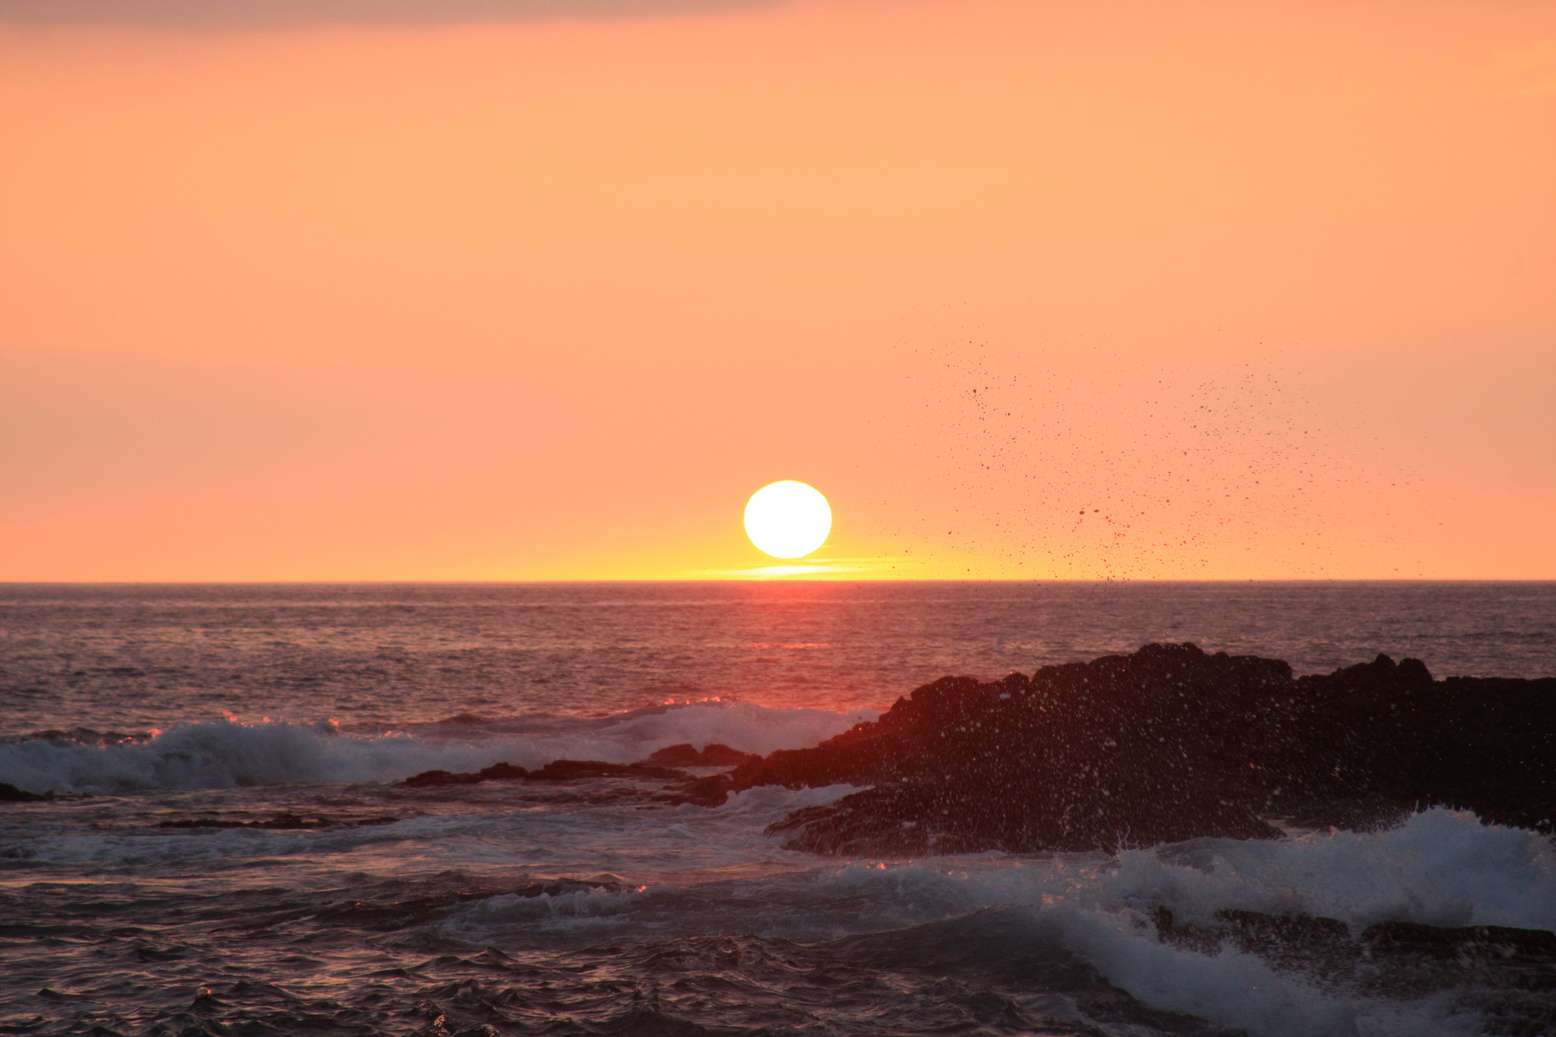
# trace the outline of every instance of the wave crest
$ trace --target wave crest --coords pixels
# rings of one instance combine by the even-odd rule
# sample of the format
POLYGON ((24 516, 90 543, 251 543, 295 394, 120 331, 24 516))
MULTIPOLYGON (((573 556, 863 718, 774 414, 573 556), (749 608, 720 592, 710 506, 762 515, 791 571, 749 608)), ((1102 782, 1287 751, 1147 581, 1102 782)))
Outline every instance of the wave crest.
POLYGON ((0 744, 0 781, 30 792, 97 793, 164 788, 217 788, 295 783, 397 781, 426 770, 473 771, 501 762, 534 769, 561 757, 629 764, 669 745, 721 743, 740 750, 765 755, 777 749, 811 746, 875 715, 869 711, 837 713, 824 710, 771 708, 747 703, 712 701, 651 707, 599 718, 543 717, 483 721, 467 718, 372 736, 342 733, 333 720, 317 723, 270 721, 249 724, 231 720, 182 723, 143 739, 115 741, 61 737, 56 734, 0 744))

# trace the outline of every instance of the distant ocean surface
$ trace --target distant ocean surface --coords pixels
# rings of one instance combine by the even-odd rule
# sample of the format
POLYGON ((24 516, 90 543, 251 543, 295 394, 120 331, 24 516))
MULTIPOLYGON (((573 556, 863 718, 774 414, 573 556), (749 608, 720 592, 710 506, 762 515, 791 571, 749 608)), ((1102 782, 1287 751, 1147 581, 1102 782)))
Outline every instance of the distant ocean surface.
POLYGON ((1556 855, 1548 839, 1437 809, 1379 833, 1296 832, 1279 843, 1208 839, 1118 854, 1001 855, 843 861, 786 850, 763 828, 801 806, 833 802, 853 789, 749 788, 719 808, 667 804, 654 784, 622 778, 410 788, 402 780, 425 770, 474 771, 502 761, 533 769, 560 758, 632 763, 670 745, 718 743, 757 754, 816 745, 945 673, 990 678, 1167 641, 1284 659, 1306 674, 1389 655, 1422 659, 1435 677, 1556 675, 1556 583, 841 583, 835 582, 509 585, 0 585, 0 782, 51 798, 0 803, 0 1034, 923 1034, 1383 1034, 1533 1032, 1528 1008, 1513 1027, 1472 975, 1446 984, 1405 976, 1347 985, 1237 952, 1164 944, 1145 920, 1162 905, 1189 919, 1229 909, 1326 915, 1360 927, 1379 920, 1556 930, 1556 855))

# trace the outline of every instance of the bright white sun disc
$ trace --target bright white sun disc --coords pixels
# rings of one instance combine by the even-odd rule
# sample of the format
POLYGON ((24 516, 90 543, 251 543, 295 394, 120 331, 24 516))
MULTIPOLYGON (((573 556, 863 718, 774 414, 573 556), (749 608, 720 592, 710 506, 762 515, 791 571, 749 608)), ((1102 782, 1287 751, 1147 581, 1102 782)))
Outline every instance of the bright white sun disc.
POLYGON ((815 551, 824 543, 831 530, 832 514, 826 497, 806 483, 791 480, 770 483, 752 495, 745 508, 744 522, 749 538, 762 551, 775 557, 789 559, 802 557, 815 551))

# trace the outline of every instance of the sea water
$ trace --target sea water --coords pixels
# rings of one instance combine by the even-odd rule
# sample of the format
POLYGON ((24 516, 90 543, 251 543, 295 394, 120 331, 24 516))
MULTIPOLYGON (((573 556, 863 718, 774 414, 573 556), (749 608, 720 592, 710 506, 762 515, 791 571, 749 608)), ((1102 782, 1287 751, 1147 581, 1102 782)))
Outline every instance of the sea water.
POLYGON ((562 758, 632 763, 667 745, 720 743, 751 753, 813 745, 883 711, 913 688, 950 672, 988 679, 1167 640, 1286 659, 1298 673, 1323 672, 1384 653, 1421 658, 1435 675, 1539 677, 1556 673, 1556 584, 1097 584, 773 583, 670 584, 0 587, 0 781, 52 799, 0 804, 0 1033, 687 1034, 1104 1033, 1380 1034, 1534 1032, 1556 1013, 1549 986, 1442 965, 1368 974, 1164 941, 1150 920, 1163 907, 1189 923, 1228 909, 1327 916, 1358 931, 1379 920, 1556 930, 1556 853, 1546 838, 1437 808, 1379 832, 1296 831, 1279 841, 1206 840, 1120 853, 837 860, 787 850, 763 829, 790 812, 855 790, 751 788, 716 808, 670 804, 656 782, 617 779, 408 788, 402 779, 426 770, 473 771, 500 761, 531 768, 562 758))

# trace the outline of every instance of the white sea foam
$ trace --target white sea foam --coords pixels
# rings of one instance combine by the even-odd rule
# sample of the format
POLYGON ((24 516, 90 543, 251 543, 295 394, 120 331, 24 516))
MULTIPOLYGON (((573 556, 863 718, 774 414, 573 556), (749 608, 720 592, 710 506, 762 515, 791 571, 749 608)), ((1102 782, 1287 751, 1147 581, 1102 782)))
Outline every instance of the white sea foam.
POLYGON ((1046 909, 1043 914, 1062 928, 1064 944, 1084 957, 1109 981, 1151 1007, 1196 1015, 1219 1025, 1244 1030, 1259 1037, 1328 1037, 1474 1033, 1480 1031, 1471 1018, 1450 1016, 1441 998, 1412 1001, 1374 999, 1319 985, 1312 976, 1275 970, 1257 956, 1226 949, 1209 955, 1158 941, 1152 931, 1130 915, 1072 908, 1067 905, 1046 909))
MULTIPOLYGON (((1215 924, 1218 910, 1323 915, 1347 922, 1354 936, 1378 920, 1399 920, 1446 926, 1484 924, 1556 930, 1556 851, 1544 837, 1443 809, 1424 811, 1390 832, 1317 833, 1276 841, 1201 840, 1118 855, 977 856, 820 864, 762 834, 767 824, 802 806, 833 801, 851 789, 826 789, 750 788, 716 809, 683 806, 644 811, 629 803, 406 818, 394 824, 302 832, 254 830, 164 831, 141 829, 44 834, 16 843, 17 860, 135 868, 264 859, 316 860, 362 872, 395 872, 410 856, 421 870, 587 876, 605 869, 624 877, 625 888, 492 898, 458 906, 437 924, 444 936, 478 945, 522 941, 614 939, 623 935, 747 932, 766 937, 819 940, 893 931, 911 942, 917 927, 964 919, 976 945, 984 918, 1018 915, 1031 921, 1030 939, 1080 956, 1104 977, 1142 1002, 1264 1037, 1475 1033, 1477 1020, 1445 997, 1373 999, 1225 946, 1211 954, 1162 941, 1151 921, 1154 908, 1165 905, 1182 921, 1215 924)), ((0 744, 0 780, 35 789, 215 788, 285 782, 388 780, 433 767, 465 771, 503 759, 529 767, 563 756, 630 761, 668 744, 720 742, 759 751, 814 743, 862 717, 705 702, 586 720, 465 722, 377 738, 343 735, 328 726, 281 724, 187 724, 139 744, 100 746, 38 740, 0 744)))
POLYGON ((1435 809, 1416 814, 1399 828, 1377 833, 1323 832, 1280 841, 1201 840, 1168 851, 1127 851, 1104 883, 1111 898, 1122 904, 1161 903, 1190 920, 1205 920, 1209 911, 1231 908, 1290 914, 1306 913, 1338 918, 1357 928, 1388 919, 1441 926, 1495 925, 1556 930, 1556 854, 1549 839, 1525 830, 1482 824, 1472 814, 1435 809))
POLYGON ((1439 809, 1423 812, 1391 832, 1315 834, 1277 842, 1200 839, 1180 846, 1126 853, 1115 863, 1088 854, 1035 862, 990 857, 937 863, 850 865, 819 878, 820 884, 891 906, 896 925, 911 925, 984 908, 1019 908, 1060 931, 1063 945, 1084 957, 1111 982, 1153 1007, 1189 1013, 1254 1034, 1293 1037, 1477 1032, 1477 1021, 1438 999, 1378 1000, 1318 986, 1312 976, 1275 970, 1260 958, 1225 947, 1211 955, 1162 942, 1149 918, 1155 905, 1168 905, 1180 918, 1211 922, 1221 909, 1320 914, 1348 922, 1354 935, 1378 920, 1403 920, 1443 926, 1487 924, 1544 929, 1556 929, 1556 854, 1549 840, 1522 830, 1483 824, 1468 814, 1439 809))
MULTIPOLYGON (((915 926, 977 916, 983 910, 1023 912, 1054 942, 1085 959, 1107 979, 1144 1003, 1272 1037, 1475 1033, 1478 1022, 1442 998, 1376 999, 1326 985, 1303 973, 1278 970, 1258 957, 1227 946, 1208 954, 1162 941, 1150 919, 1156 905, 1168 906, 1181 918, 1211 922, 1221 909, 1321 914, 1348 922, 1354 935, 1378 920, 1397 919, 1440 925, 1487 924, 1549 929, 1556 925, 1556 857, 1548 840, 1523 831, 1482 824, 1469 814, 1433 809, 1388 832, 1316 834, 1275 842, 1206 839, 1152 851, 1132 851, 1115 860, 1101 855, 1060 855, 1048 860, 987 855, 906 862, 859 861, 679 889, 673 884, 622 894, 570 893, 559 899, 491 902, 458 912, 448 935, 478 942, 539 931, 597 938, 628 931, 744 930, 765 936, 813 940, 898 929, 908 940, 915 926)), ((618 861, 615 870, 631 875, 631 863, 618 861)))
POLYGON ((687 742, 699 748, 711 744, 723 744, 740 751, 766 755, 774 750, 808 747, 879 715, 875 710, 858 709, 841 713, 822 709, 766 707, 746 702, 712 699, 702 701, 646 707, 601 717, 529 717, 456 724, 441 723, 416 728, 417 737, 439 741, 456 741, 518 735, 533 741, 547 753, 565 749, 568 758, 626 762, 637 761, 658 748, 687 742))
POLYGON ((207 722, 179 725, 144 741, 104 745, 57 739, 31 739, 0 743, 0 780, 32 792, 102 792, 163 788, 215 788, 307 782, 395 781, 426 770, 473 771, 502 761, 531 769, 561 757, 629 764, 669 745, 722 743, 743 751, 762 753, 812 745, 876 715, 869 711, 838 713, 823 710, 771 708, 748 703, 712 701, 639 710, 595 719, 556 718, 468 725, 429 725, 418 730, 370 737, 341 733, 331 724, 207 722))
POLYGON ((1416 815, 1399 828, 1379 833, 1326 833, 1275 842, 1203 840, 1162 851, 1133 851, 1123 855, 1117 868, 1099 872, 1096 886, 1066 921, 1066 943, 1083 953, 1108 979, 1150 1005, 1194 1014, 1257 1034, 1283 1035, 1454 1033, 1476 1031, 1475 1019, 1450 1013, 1440 998, 1409 1002, 1371 1000, 1317 989, 1306 977, 1273 971, 1258 958, 1225 949, 1211 956, 1162 943, 1143 921, 1144 910, 1161 903, 1183 918, 1209 922, 1220 909, 1243 909, 1282 914, 1309 913, 1345 920, 1355 935, 1375 921, 1396 920, 1443 926, 1485 924, 1550 930, 1556 927, 1556 855, 1549 840, 1526 831, 1482 824, 1471 815, 1436 808, 1416 815))

